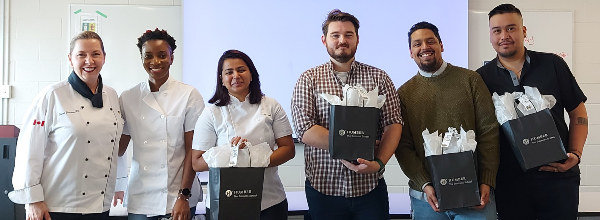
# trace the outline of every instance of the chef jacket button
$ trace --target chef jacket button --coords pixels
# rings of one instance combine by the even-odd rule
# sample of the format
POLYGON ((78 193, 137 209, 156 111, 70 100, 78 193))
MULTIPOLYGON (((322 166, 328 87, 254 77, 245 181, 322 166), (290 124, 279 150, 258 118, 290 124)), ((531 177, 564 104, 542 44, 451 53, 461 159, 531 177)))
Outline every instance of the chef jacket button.
POLYGON ((105 174, 105 177, 108 177, 108 174, 105 174))
POLYGON ((147 144, 147 141, 142 142, 145 144, 147 144))
POLYGON ((165 116, 163 115, 159 116, 162 118, 165 118, 165 116))
POLYGON ((101 194, 104 194, 104 191, 101 191, 101 194))
POLYGON ((82 195, 85 195, 87 193, 83 192, 82 195))
POLYGON ((84 106, 81 106, 81 109, 84 109, 84 106))
POLYGON ((90 159, 86 158, 85 157, 85 161, 88 161, 90 159))
POLYGON ((90 139, 89 141, 88 139, 88 143, 91 143, 90 139))
POLYGON ((88 178, 88 175, 85 175, 84 178, 88 178))
POLYGON ((258 121, 260 121, 260 119, 255 119, 258 121))
POLYGON ((116 121, 114 124, 115 125, 117 125, 116 121))
POLYGON ((111 160, 111 157, 108 157, 108 160, 111 160))
POLYGON ((142 117, 142 119, 146 119, 146 117, 142 117))
POLYGON ((90 124, 89 120, 87 123, 88 124, 90 124))
POLYGON ((110 108, 111 111, 114 109, 110 108))
POLYGON ((165 168, 165 164, 163 164, 162 163, 161 168, 165 168))
POLYGON ((159 142, 164 143, 165 143, 165 140, 162 140, 159 142))
POLYGON ((147 170, 147 166, 144 166, 143 169, 146 170, 147 170))
POLYGON ((236 123, 233 125, 237 127, 239 125, 236 123))
POLYGON ((111 142, 114 142, 114 139, 111 139, 111 142))

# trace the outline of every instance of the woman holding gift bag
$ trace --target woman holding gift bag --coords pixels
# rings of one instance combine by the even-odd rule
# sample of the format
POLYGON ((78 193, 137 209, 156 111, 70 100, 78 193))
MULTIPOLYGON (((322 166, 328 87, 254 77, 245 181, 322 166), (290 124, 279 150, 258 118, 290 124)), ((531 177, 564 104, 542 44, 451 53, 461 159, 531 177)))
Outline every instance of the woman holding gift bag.
MULTIPOLYGON (((252 61, 245 53, 235 50, 228 50, 220 57, 217 70, 217 82, 215 94, 209 101, 210 105, 205 108, 198 121, 192 153, 194 171, 208 171, 208 166, 201 154, 214 147, 229 143, 244 148, 244 141, 255 145, 266 142, 273 150, 268 168, 265 169, 261 207, 261 220, 287 220, 287 202, 283 186, 277 172, 277 167, 291 159, 295 156, 295 147, 291 136, 292 130, 285 112, 277 101, 262 94, 260 87, 259 75, 252 61)), ((209 214, 210 206, 206 208, 209 214)))

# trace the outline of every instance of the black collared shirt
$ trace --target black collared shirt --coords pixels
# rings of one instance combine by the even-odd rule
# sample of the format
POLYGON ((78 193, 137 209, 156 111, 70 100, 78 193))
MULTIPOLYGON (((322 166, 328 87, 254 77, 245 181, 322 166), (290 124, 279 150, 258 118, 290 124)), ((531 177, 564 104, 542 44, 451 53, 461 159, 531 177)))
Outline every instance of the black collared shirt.
MULTIPOLYGON (((588 99, 583 93, 565 61, 560 57, 554 54, 526 50, 526 61, 521 72, 520 79, 515 80, 516 75, 511 71, 503 67, 497 58, 476 70, 480 74, 491 93, 496 93, 502 95, 507 92, 524 92, 523 86, 537 87, 542 95, 553 95, 556 99, 557 103, 550 111, 552 114, 560 136, 566 151, 569 152, 569 133, 567 125, 565 121, 565 109, 568 113, 578 107, 580 103, 584 102, 588 99)), ((499 178, 517 175, 524 173, 520 167, 503 131, 500 129, 500 164, 498 174, 499 178)), ((541 172, 534 168, 526 172, 527 176, 538 177, 557 177, 579 175, 580 171, 577 165, 566 172, 560 173, 541 172)))

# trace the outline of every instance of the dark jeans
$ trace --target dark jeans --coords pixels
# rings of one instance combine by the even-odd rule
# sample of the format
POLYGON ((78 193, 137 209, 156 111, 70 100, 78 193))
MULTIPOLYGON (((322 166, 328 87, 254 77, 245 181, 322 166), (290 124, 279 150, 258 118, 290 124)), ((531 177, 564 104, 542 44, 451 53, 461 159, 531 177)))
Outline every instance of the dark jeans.
POLYGON ((503 220, 576 220, 578 212, 580 176, 570 176, 572 177, 549 178, 497 178, 497 186, 495 190, 498 219, 503 220))
MULTIPOLYGON (((288 203, 286 198, 285 200, 277 204, 266 209, 261 211, 260 218, 262 220, 287 220, 288 218, 288 203)), ((206 220, 210 220, 210 209, 206 207, 206 220)))
MULTIPOLYGON (((128 219, 131 220, 158 220, 162 218, 167 218, 171 217, 171 214, 156 216, 151 217, 147 217, 147 215, 141 214, 135 214, 129 213, 128 215, 128 219)), ((197 206, 190 208, 190 216, 193 218, 194 215, 195 217, 196 207, 197 206)))
POLYGON ((88 214, 70 213, 50 212, 50 217, 54 220, 78 220, 82 219, 91 220, 109 220, 109 211, 105 211, 107 212, 100 213, 88 214))
POLYGON ((383 178, 378 181, 378 186, 368 193, 362 196, 356 197, 346 198, 342 196, 330 196, 320 193, 311 186, 309 181, 307 179, 305 185, 306 196, 309 208, 309 213, 312 220, 390 220, 389 209, 389 201, 388 197, 387 186, 383 178))

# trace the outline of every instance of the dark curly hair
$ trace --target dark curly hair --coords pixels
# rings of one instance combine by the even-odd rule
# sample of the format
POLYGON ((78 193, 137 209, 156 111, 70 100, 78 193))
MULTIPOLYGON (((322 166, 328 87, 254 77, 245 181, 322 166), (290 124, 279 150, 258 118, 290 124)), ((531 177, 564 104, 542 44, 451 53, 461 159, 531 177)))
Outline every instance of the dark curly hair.
POLYGON ((168 34, 166 30, 159 30, 157 27, 154 31, 150 30, 147 30, 142 36, 138 38, 138 42, 137 45, 141 55, 142 49, 142 47, 145 42, 149 40, 162 40, 166 41, 169 45, 171 50, 171 53, 173 53, 177 46, 176 47, 175 41, 176 41, 172 36, 168 34))
POLYGON ((423 21, 413 25, 410 29, 408 33, 408 39, 409 49, 411 46, 411 35, 416 31, 422 29, 427 29, 431 30, 434 34, 434 35, 440 43, 442 42, 441 37, 440 37, 438 28, 434 25, 428 22, 424 21, 423 21))

